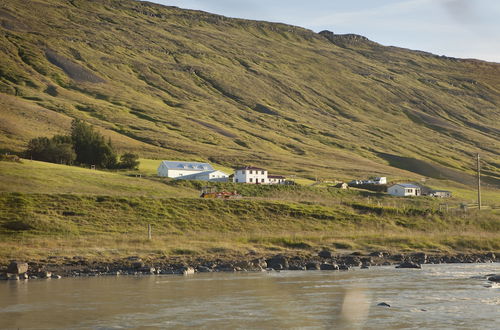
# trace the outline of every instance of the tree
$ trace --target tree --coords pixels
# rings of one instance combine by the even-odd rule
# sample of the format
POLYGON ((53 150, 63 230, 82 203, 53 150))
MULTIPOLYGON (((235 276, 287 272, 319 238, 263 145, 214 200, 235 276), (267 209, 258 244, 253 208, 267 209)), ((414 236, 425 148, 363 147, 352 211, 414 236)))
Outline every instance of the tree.
POLYGON ((129 169, 137 169, 140 163, 138 160, 139 158, 140 157, 136 154, 130 153, 124 153, 120 158, 120 162, 119 166, 120 168, 129 169))
POLYGON ((76 157, 71 141, 71 137, 67 136, 56 135, 50 139, 46 137, 41 137, 35 138, 29 141, 27 149, 24 155, 28 158, 55 163, 72 164, 76 157))
POLYGON ((76 162, 80 164, 94 165, 103 168, 117 168, 117 156, 113 148, 110 140, 106 141, 102 135, 94 130, 93 127, 80 120, 76 119, 72 121, 71 136, 76 156, 76 162))

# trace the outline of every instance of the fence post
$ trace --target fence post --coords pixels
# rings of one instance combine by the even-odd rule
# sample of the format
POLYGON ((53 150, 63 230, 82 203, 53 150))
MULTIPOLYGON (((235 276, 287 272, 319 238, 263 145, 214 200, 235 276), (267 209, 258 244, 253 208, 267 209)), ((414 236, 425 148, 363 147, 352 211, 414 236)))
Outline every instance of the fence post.
POLYGON ((148 240, 151 240, 152 238, 152 229, 151 224, 148 224, 148 240))

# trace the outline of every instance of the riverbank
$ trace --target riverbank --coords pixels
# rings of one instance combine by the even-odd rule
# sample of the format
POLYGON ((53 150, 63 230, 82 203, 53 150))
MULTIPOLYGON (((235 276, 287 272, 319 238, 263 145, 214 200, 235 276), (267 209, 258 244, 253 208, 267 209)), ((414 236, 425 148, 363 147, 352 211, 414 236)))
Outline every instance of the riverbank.
POLYGON ((30 279, 57 277, 99 276, 112 275, 135 275, 188 274, 212 272, 242 272, 294 270, 315 270, 346 271, 355 268, 365 269, 375 266, 392 265, 403 268, 419 268, 425 264, 474 263, 487 263, 500 262, 500 258, 494 252, 467 254, 428 254, 421 252, 405 254, 399 253, 393 254, 381 251, 367 253, 355 252, 347 254, 337 254, 325 249, 313 254, 294 254, 260 255, 252 252, 242 256, 220 256, 211 258, 187 257, 141 258, 137 256, 133 256, 107 261, 99 261, 86 258, 81 256, 65 257, 50 256, 46 259, 28 262, 24 261, 13 261, 8 264, 0 264, 0 278, 7 279, 30 279))

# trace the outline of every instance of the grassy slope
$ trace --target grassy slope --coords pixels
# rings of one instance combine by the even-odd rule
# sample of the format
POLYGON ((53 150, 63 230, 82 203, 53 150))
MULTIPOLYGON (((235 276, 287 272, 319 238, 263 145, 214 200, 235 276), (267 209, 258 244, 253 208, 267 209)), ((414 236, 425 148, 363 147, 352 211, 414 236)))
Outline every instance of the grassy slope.
POLYGON ((80 194, 157 197, 169 198, 174 197, 197 197, 199 191, 187 188, 174 188, 163 183, 134 177, 127 176, 123 173, 108 172, 35 161, 23 160, 22 164, 7 162, 0 162, 0 191, 7 192, 58 194, 80 194))
MULTIPOLYGON (((187 255, 222 255, 241 254, 253 250, 266 254, 281 251, 312 251, 324 246, 340 249, 364 249, 465 251, 500 250, 500 215, 497 210, 486 210, 479 215, 473 211, 465 215, 456 212, 442 213, 438 211, 440 200, 429 198, 399 198, 357 190, 343 190, 321 187, 236 185, 237 189, 248 198, 233 201, 205 200, 197 198, 200 182, 180 181, 165 181, 152 177, 135 178, 121 172, 113 173, 26 160, 22 164, 5 162, 0 163, 0 264, 12 258, 36 259, 52 255, 83 255, 98 259, 110 259, 127 255, 158 256, 187 255), (145 240, 147 223, 154 227, 154 241, 145 240)), ((152 171, 157 161, 144 160, 142 172, 152 171)), ((446 201, 455 207, 462 200, 457 198, 446 201)), ((236 189, 228 185, 225 189, 232 190, 236 189)))
MULTIPOLYGON (((473 166, 473 152, 480 151, 484 158, 484 174, 493 182, 499 178, 498 141, 500 66, 484 62, 456 60, 380 45, 365 40, 351 41, 345 38, 330 40, 323 36, 304 29, 278 24, 230 19, 214 15, 133 1, 48 1, 11 1, 2 3, 0 10, 1 28, 0 98, 0 149, 19 151, 29 138, 41 134, 59 133, 67 128, 70 118, 82 118, 100 127, 123 150, 134 150, 147 157, 201 160, 210 160, 225 166, 250 163, 268 167, 274 172, 332 179, 372 175, 418 178, 414 173, 392 167, 384 153, 422 159, 429 163, 471 173, 473 166)), ((424 176, 441 176, 440 171, 421 172, 424 176)), ((409 169, 419 174, 420 167, 409 169)))

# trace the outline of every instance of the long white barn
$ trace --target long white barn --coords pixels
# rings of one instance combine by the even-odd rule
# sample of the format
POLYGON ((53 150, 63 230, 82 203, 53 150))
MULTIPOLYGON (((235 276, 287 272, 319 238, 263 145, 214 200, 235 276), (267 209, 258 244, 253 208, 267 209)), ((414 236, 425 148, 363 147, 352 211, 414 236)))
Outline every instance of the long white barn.
POLYGON ((194 162, 172 161, 162 161, 158 168, 158 176, 164 177, 175 178, 199 173, 204 172, 215 171, 213 167, 209 163, 194 162))
POLYGON ((175 178, 177 180, 198 180, 202 181, 221 182, 227 182, 228 180, 229 175, 221 171, 215 170, 213 171, 208 171, 191 174, 182 176, 175 178))

